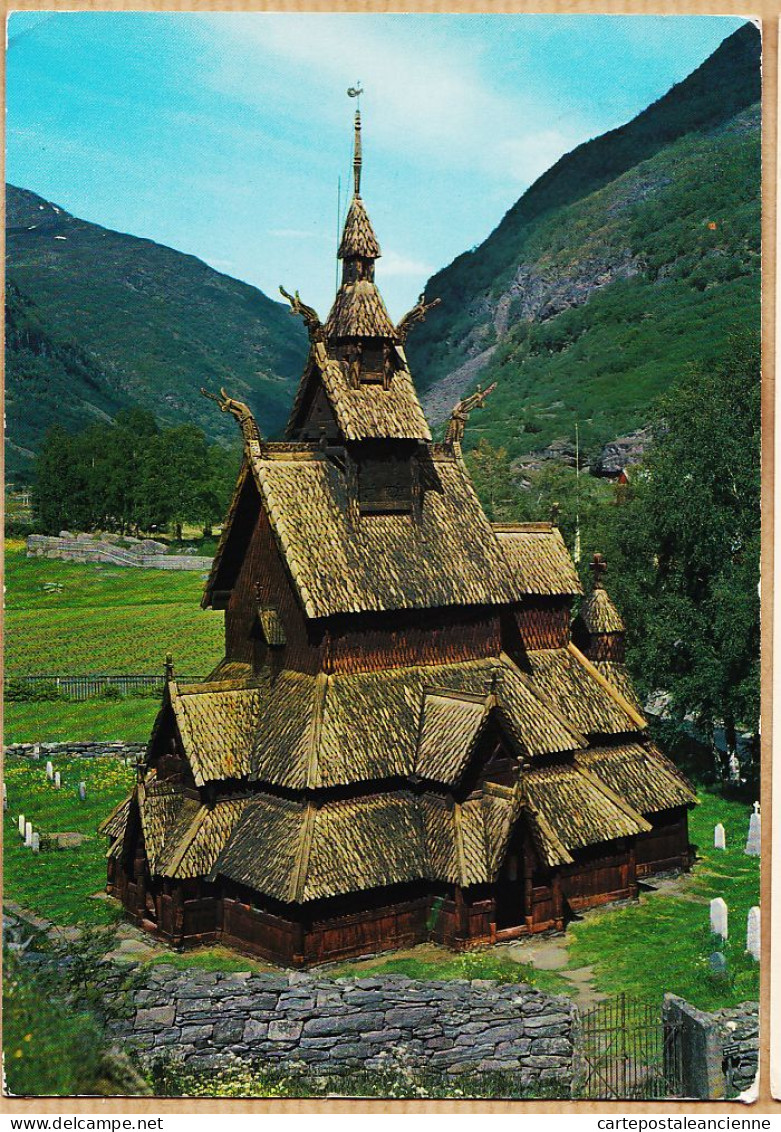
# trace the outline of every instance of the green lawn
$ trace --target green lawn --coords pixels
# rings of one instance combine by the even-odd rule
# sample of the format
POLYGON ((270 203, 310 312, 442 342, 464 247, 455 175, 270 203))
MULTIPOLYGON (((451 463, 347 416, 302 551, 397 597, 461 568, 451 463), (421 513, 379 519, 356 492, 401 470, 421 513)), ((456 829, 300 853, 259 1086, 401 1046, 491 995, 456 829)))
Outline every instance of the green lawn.
POLYGON ((640 905, 604 909, 570 925, 570 967, 594 965, 596 986, 600 991, 658 997, 666 990, 680 995, 704 1011, 736 1004, 759 997, 759 965, 745 953, 748 908, 759 903, 759 860, 743 853, 751 807, 702 791, 701 803, 690 815, 690 839, 697 845, 699 859, 680 895, 652 894, 643 896, 640 905), (709 900, 721 895, 729 907, 729 940, 723 944, 709 932, 709 900), (708 956, 720 949, 728 960, 728 978, 715 978, 709 971, 708 956), (720 820, 725 826, 728 848, 724 851, 713 849, 713 829, 720 820))
POLYGON ((172 652, 177 669, 184 675, 207 675, 223 654, 223 614, 200 610, 203 581, 202 573, 114 567, 27 557, 23 542, 7 540, 5 564, 7 595, 5 630, 5 668, 7 674, 157 673, 161 671, 166 652, 172 652), (63 587, 58 590, 47 590, 43 586, 54 583, 63 587))
POLYGON ((96 832, 98 824, 131 789, 134 769, 113 758, 85 759, 52 758, 54 768, 61 773, 62 785, 59 791, 45 778, 45 757, 37 761, 8 757, 3 765, 9 805, 4 824, 4 897, 60 925, 82 922, 95 924, 108 922, 119 914, 114 902, 90 898, 106 889, 106 838, 96 832), (78 848, 43 852, 35 855, 25 847, 18 833, 17 820, 21 812, 40 833, 81 832, 86 838, 78 848), (78 800, 78 783, 86 781, 86 802, 78 800))
POLYGON ((7 702, 4 706, 4 740, 6 744, 19 742, 90 741, 105 741, 122 740, 130 742, 142 742, 148 740, 159 705, 157 699, 128 697, 117 701, 102 701, 97 699, 83 702, 56 701, 48 702, 7 702))

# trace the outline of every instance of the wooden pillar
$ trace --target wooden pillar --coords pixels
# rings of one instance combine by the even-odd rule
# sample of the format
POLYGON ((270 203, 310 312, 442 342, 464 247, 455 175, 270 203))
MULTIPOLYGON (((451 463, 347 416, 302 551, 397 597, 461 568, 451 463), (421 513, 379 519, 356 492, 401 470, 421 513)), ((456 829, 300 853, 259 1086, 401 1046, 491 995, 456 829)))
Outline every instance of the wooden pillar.
POLYGON ((172 942, 178 945, 182 944, 184 940, 184 899, 182 885, 176 884, 171 894, 173 911, 172 922, 172 942))
POLYGON ((564 929, 563 898, 560 873, 557 868, 553 874, 552 881, 553 903, 555 928, 560 931, 564 929))
POLYGON ((455 893, 456 923, 456 940, 467 940, 470 934, 469 915, 469 907, 464 897, 463 891, 460 886, 455 886, 455 893))
POLYGON ((636 854, 636 845, 634 837, 630 843, 629 849, 628 868, 628 878, 631 898, 637 898, 638 892, 636 854))
POLYGON ((533 901, 533 883, 532 879, 533 869, 533 862, 528 844, 525 841, 523 853, 524 897, 524 916, 526 925, 529 931, 533 931, 534 924, 533 901))
POLYGON ((305 946, 305 939, 306 935, 303 920, 298 920, 293 923, 291 940, 292 944, 292 949, 291 962, 294 967, 303 967, 306 961, 305 946))
POLYGON ((143 919, 146 914, 146 863, 145 858, 136 857, 134 864, 134 873, 136 881, 136 911, 138 916, 143 919))

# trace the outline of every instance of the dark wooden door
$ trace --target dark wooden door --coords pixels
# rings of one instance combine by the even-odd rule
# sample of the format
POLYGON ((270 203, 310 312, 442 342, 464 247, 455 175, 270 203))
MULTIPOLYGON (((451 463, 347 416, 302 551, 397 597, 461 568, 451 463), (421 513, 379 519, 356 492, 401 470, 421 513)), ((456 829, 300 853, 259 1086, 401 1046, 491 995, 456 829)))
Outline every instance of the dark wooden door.
POLYGON ((526 906, 526 889, 524 873, 524 858, 522 838, 517 831, 512 837, 496 886, 496 925, 498 930, 521 926, 525 923, 525 918, 528 910, 526 906))

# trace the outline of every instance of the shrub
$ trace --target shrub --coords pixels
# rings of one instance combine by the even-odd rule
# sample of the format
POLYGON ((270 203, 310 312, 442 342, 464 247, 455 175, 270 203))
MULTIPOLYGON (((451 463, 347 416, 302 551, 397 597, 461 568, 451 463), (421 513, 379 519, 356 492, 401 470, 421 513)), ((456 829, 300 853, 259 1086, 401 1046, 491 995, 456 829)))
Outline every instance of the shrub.
POLYGON ((54 681, 30 681, 17 677, 7 677, 4 682, 4 699, 9 702, 39 702, 54 701, 65 698, 54 681))

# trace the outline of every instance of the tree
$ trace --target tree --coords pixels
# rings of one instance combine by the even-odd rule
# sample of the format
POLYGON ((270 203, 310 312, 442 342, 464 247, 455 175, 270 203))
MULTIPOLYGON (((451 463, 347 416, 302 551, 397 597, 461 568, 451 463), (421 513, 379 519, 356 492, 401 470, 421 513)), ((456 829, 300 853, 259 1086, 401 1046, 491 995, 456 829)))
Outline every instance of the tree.
POLYGON ((734 338, 722 362, 713 368, 692 367, 659 403, 654 428, 655 441, 646 457, 644 477, 636 477, 630 500, 602 516, 600 536, 613 563, 610 583, 631 627, 630 660, 646 686, 668 691, 676 717, 691 716, 708 735, 723 722, 730 762, 735 766, 737 725, 758 729, 759 692, 760 412, 760 369, 758 344, 747 338, 734 338))

